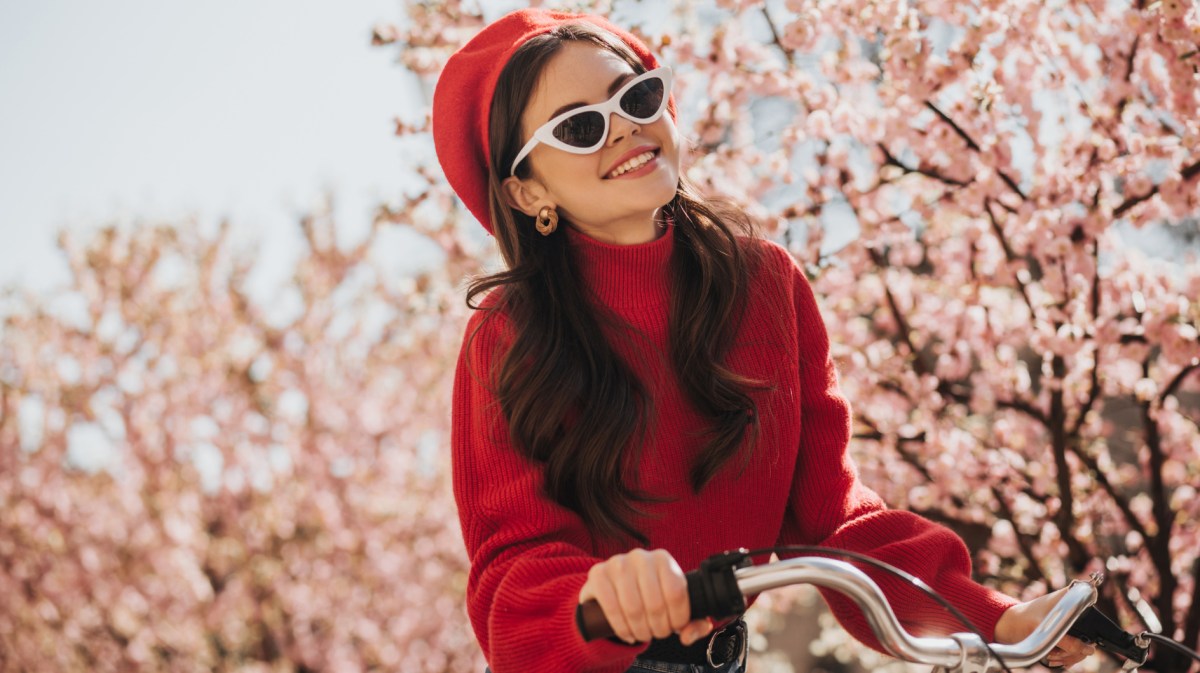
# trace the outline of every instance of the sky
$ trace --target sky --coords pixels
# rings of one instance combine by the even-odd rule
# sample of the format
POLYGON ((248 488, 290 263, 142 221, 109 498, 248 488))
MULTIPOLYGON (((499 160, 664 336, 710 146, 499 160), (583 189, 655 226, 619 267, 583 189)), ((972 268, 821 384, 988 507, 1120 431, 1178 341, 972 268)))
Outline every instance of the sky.
MULTIPOLYGON (((66 268, 54 245, 56 231, 89 229, 108 223, 197 222, 211 227, 226 217, 244 241, 258 243, 260 298, 266 299, 303 251, 296 224, 300 215, 319 206, 325 193, 332 191, 340 236, 347 242, 366 232, 374 205, 396 202, 404 187, 402 147, 393 134, 393 118, 420 110, 424 96, 412 77, 394 63, 399 49, 369 45, 372 25, 401 21, 405 0, 264 0, 197 3, 110 0, 100 3, 81 0, 0 0, 0 288, 19 284, 40 291, 66 284, 66 268)), ((402 236, 403 265, 419 266, 433 252, 402 236)), ((523 3, 518 0, 489 0, 483 4, 489 19, 523 3)), ((1150 253, 1169 256, 1176 244, 1168 240, 1154 248, 1150 253)))
POLYGON ((116 221, 127 223, 194 220, 210 226, 227 217, 245 241, 256 241, 279 273, 300 250, 295 223, 331 190, 341 233, 349 239, 366 231, 372 206, 395 200, 402 191, 402 162, 392 120, 422 95, 395 62, 397 48, 369 46, 372 25, 401 19, 401 0, 265 0, 198 3, 107 0, 101 3, 78 0, 0 1, 0 286, 57 287, 67 281, 65 266, 54 247, 55 233, 62 228, 81 230, 116 221))

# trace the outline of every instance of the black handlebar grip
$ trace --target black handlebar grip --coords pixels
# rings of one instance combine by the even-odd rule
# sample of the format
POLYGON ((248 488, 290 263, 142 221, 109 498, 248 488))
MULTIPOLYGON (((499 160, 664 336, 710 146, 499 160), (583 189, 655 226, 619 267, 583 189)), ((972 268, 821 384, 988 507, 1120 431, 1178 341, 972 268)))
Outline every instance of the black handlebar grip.
POLYGON ((613 636, 614 632, 598 602, 593 599, 577 606, 575 618, 577 627, 585 642, 613 636))
POLYGON ((742 614, 746 609, 745 598, 738 587, 733 567, 720 567, 712 572, 702 564, 702 568, 687 573, 689 599, 691 608, 691 619, 713 618, 719 620, 742 614))
MULTIPOLYGON (((738 587, 732 567, 712 571, 704 565, 699 569, 685 573, 690 604, 692 620, 711 618, 722 619, 740 614, 746 610, 745 599, 738 587)), ((578 605, 576 612, 576 625, 585 642, 613 636, 614 632, 598 602, 593 599, 578 605)))
POLYGON ((1147 660, 1149 648, 1138 645, 1134 636, 1125 631, 1105 615, 1094 607, 1089 607, 1068 631, 1068 634, 1085 642, 1094 645, 1100 649, 1132 661, 1140 666, 1147 660))

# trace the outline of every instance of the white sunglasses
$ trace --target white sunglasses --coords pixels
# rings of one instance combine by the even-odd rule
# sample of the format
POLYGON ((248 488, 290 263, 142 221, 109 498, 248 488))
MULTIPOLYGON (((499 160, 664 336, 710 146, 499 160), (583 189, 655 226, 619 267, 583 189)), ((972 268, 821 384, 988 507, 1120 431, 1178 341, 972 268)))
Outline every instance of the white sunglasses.
POLYGON ((598 150, 608 137, 610 115, 614 112, 635 123, 646 124, 656 121, 667 107, 672 81, 672 74, 669 67, 660 67, 633 78, 605 102, 572 109, 553 118, 538 128, 518 154, 512 165, 509 176, 514 176, 519 163, 540 143, 574 154, 587 154, 598 150))

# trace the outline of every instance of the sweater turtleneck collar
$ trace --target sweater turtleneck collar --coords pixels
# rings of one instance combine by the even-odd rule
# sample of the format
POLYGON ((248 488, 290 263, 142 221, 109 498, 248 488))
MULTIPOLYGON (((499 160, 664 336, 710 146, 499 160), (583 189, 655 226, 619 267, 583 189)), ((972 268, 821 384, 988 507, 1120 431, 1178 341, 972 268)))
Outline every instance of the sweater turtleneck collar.
POLYGON ((609 307, 627 307, 658 304, 665 304, 669 295, 670 280, 669 265, 674 245, 674 225, 668 224, 664 233, 654 240, 634 245, 620 245, 601 242, 569 226, 565 229, 575 262, 579 267, 581 276, 599 300, 609 307))

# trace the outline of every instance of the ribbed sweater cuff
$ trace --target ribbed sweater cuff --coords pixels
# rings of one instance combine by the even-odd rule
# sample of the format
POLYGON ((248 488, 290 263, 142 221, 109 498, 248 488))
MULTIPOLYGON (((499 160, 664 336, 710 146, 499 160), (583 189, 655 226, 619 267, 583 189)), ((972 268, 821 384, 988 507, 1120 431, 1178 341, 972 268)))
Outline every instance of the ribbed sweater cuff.
POLYGON ((554 618, 555 627, 566 628, 571 633, 570 646, 563 654, 564 665, 561 670, 584 670, 608 673, 616 673, 627 670, 636 656, 647 648, 649 644, 626 645, 604 638, 589 642, 584 641, 576 626, 575 616, 578 603, 576 599, 586 580, 586 574, 577 579, 573 578, 569 590, 566 594, 568 600, 564 601, 554 618))
MULTIPOLYGON (((979 630, 990 643, 995 640, 995 627, 1003 613, 1019 601, 1004 594, 974 582, 967 576, 954 574, 945 578, 937 587, 940 594, 961 611, 979 630)), ((956 630, 965 631, 967 627, 961 626, 956 630)))

